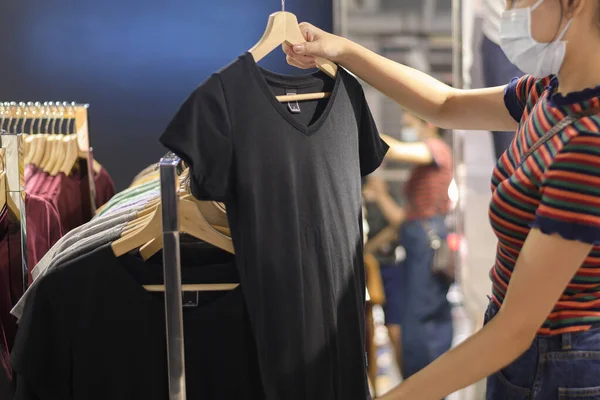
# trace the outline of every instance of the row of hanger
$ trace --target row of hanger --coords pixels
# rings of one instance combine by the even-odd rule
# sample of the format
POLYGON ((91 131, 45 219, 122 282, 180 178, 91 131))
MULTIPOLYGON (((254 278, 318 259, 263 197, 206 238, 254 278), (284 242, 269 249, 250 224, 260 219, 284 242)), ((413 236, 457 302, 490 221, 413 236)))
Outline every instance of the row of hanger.
MULTIPOLYGON (((24 160, 26 164, 33 164, 42 169, 50 175, 55 176, 61 172, 68 175, 75 169, 80 159, 89 159, 89 149, 87 145, 87 132, 83 135, 78 129, 87 123, 86 106, 79 106, 73 103, 60 102, 32 103, 13 103, 0 103, 0 128, 4 127, 8 133, 23 133, 25 137, 24 146, 24 160)), ((95 159, 93 165, 94 172, 98 173, 102 167, 95 159)))

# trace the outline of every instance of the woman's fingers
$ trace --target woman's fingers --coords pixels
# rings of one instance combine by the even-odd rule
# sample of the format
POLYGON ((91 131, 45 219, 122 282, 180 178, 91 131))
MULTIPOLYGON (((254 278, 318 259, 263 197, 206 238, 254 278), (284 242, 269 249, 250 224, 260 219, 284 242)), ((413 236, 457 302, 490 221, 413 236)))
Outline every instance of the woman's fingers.
POLYGON ((283 47, 283 51, 284 51, 287 57, 286 58, 289 64, 303 69, 314 68, 316 64, 316 61, 314 57, 310 56, 295 54, 292 49, 291 46, 284 43, 283 47))
POLYGON ((289 56, 286 56, 287 63, 295 67, 303 69, 308 69, 315 68, 317 63, 313 61, 312 63, 300 62, 298 61, 294 58, 288 55, 289 56))

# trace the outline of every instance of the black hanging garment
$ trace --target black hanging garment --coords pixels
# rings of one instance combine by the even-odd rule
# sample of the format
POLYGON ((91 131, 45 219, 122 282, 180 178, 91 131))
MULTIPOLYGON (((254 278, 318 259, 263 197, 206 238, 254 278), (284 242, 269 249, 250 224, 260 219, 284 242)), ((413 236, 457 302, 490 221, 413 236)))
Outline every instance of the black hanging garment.
POLYGON ((257 66, 251 54, 246 53, 198 87, 181 107, 161 138, 162 143, 185 160, 192 169, 191 191, 198 199, 223 201, 226 205, 236 253, 236 262, 257 346, 263 385, 268 400, 365 399, 369 396, 366 375, 364 320, 365 283, 362 248, 361 177, 379 168, 388 147, 380 138, 359 82, 341 67, 334 81, 320 72, 303 76, 283 76, 266 71, 257 66), (287 90, 295 90, 298 94, 331 90, 331 98, 299 103, 299 109, 278 101, 275 96, 285 94, 287 90))

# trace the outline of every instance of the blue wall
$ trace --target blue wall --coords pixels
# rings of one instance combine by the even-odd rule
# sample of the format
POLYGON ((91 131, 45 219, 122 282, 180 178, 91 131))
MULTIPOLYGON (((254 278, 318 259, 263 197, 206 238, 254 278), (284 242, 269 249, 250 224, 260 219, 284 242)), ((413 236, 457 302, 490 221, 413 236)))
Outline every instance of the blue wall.
MULTIPOLYGON (((4 0, 0 4, 0 101, 74 101, 91 103, 90 122, 91 140, 97 158, 109 171, 120 189, 124 188, 137 171, 157 160, 165 152, 156 139, 187 95, 213 71, 225 65, 252 46, 262 36, 269 14, 280 9, 280 0, 4 0)), ((305 20, 330 31, 332 23, 332 0, 287 0, 286 9, 296 14, 300 21, 305 20)), ((301 73, 285 65, 285 57, 279 52, 275 52, 260 64, 278 72, 301 73)))

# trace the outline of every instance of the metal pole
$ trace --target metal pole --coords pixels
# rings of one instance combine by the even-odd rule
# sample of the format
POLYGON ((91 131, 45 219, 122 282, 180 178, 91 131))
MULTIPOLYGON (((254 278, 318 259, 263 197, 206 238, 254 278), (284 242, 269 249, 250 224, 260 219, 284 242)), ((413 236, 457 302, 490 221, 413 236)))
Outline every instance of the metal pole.
POLYGON ((160 160, 161 203, 162 211, 163 239, 163 267, 165 290, 165 304, 167 348, 169 383, 169 400, 186 400, 185 364, 184 349, 184 339, 182 305, 181 267, 180 257, 179 232, 177 167, 181 161, 178 157, 171 153, 160 160))
POLYGON ((463 88, 463 45, 462 22, 462 0, 452 0, 452 27, 453 49, 453 86, 459 88, 463 88))
POLYGON ((10 196, 19 209, 20 215, 20 244, 19 248, 21 253, 22 267, 22 283, 23 293, 27 289, 28 283, 27 237, 24 180, 24 142, 22 134, 6 133, 0 134, 0 146, 5 149, 6 163, 6 174, 8 186, 7 196, 10 196))

